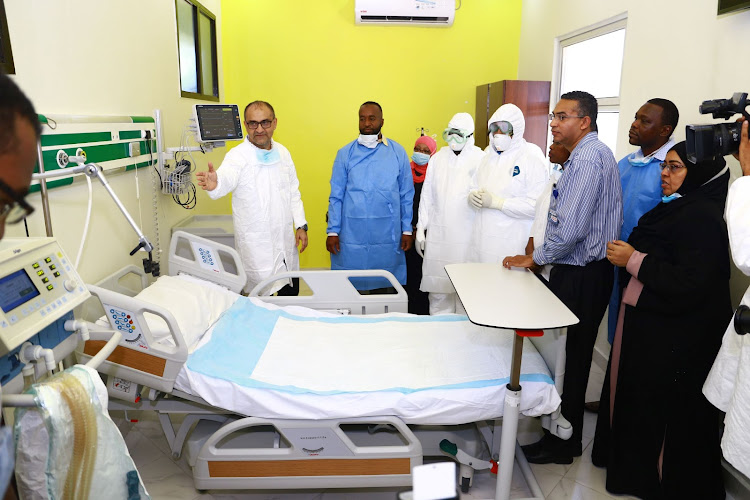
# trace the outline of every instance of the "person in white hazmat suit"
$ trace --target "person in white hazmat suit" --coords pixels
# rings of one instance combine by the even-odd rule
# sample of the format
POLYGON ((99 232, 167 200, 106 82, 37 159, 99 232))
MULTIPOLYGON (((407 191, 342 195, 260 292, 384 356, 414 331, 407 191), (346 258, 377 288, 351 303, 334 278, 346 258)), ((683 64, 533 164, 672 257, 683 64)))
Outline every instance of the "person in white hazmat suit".
POLYGON ((549 177, 547 160, 539 147, 524 140, 525 120, 522 111, 514 104, 505 104, 499 108, 488 121, 490 141, 475 177, 476 189, 469 194, 468 202, 478 213, 473 226, 468 262, 500 263, 505 256, 523 253, 528 240, 535 213, 536 202, 544 189, 549 177))
POLYGON ((466 262, 469 240, 476 211, 466 203, 466 197, 472 188, 473 177, 483 155, 482 150, 474 145, 474 120, 469 113, 458 113, 450 121, 442 136, 449 145, 440 149, 429 161, 420 201, 416 239, 417 250, 424 258, 420 291, 429 292, 429 314, 466 313, 444 269, 445 264, 466 262))
MULTIPOLYGON (((299 270, 299 254, 308 246, 307 225, 295 167, 289 151, 281 144, 272 140, 277 121, 272 105, 263 101, 254 101, 245 108, 244 114, 247 137, 241 144, 231 149, 226 155, 219 169, 215 171, 212 163, 208 163, 208 172, 196 172, 199 186, 205 190, 211 199, 217 199, 232 192, 232 207, 236 246, 247 275, 245 290, 249 292, 261 281, 280 272, 299 270)), ((268 289, 267 294, 279 291, 279 295, 298 295, 298 281, 278 280, 268 289)))

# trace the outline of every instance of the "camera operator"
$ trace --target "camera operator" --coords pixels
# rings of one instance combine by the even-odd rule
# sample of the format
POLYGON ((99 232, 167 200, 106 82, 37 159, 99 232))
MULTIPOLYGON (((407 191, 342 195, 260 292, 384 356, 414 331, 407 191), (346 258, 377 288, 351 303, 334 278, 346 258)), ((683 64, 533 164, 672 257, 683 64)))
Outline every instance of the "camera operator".
MULTIPOLYGON (((707 399, 715 406, 726 413, 724 433, 721 444, 724 458, 745 475, 750 475, 750 431, 747 424, 750 419, 747 409, 750 404, 750 335, 740 334, 748 332, 734 319, 728 327, 723 339, 721 348, 704 385, 703 392, 707 399)), ((743 119, 738 153, 734 155, 740 162, 743 176, 735 181, 730 187, 728 194, 725 213, 733 259, 737 267, 746 275, 750 275, 750 140, 748 136, 748 121, 743 119)), ((750 306, 750 288, 742 297, 741 306, 750 306)))

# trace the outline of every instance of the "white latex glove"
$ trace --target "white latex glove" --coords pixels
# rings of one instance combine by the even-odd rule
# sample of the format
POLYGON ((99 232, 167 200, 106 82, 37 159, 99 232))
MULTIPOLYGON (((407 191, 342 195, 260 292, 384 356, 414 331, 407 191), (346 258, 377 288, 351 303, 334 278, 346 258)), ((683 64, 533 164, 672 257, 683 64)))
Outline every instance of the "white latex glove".
POLYGON ((482 203, 482 196, 483 190, 474 190, 469 193, 468 200, 469 204, 475 208, 479 209, 483 208, 482 203))
POLYGON ((504 199, 491 193, 486 191, 481 191, 481 208, 490 208, 500 210, 502 209, 504 203, 504 199))
POLYGON ((422 257, 424 257, 424 253, 426 238, 424 229, 420 228, 417 228, 415 245, 417 253, 422 257))

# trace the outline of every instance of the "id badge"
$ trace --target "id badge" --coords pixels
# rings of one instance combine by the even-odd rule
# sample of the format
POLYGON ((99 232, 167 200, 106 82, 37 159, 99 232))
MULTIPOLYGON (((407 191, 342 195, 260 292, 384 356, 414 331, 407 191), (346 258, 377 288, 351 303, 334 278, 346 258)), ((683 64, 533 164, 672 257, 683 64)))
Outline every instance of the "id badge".
POLYGON ((555 224, 558 224, 559 220, 558 219, 558 215, 555 209, 550 209, 548 213, 548 220, 555 224))

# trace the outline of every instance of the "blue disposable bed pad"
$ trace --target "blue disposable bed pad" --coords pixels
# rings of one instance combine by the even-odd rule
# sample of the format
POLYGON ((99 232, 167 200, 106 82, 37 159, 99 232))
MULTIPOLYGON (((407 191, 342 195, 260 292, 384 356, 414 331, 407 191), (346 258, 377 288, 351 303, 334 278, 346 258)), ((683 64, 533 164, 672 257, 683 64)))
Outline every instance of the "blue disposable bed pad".
MULTIPOLYGON (((268 343, 280 318, 301 322, 352 324, 395 322, 405 322, 419 324, 433 324, 437 322, 468 322, 468 317, 455 315, 429 316, 410 316, 366 317, 348 316, 326 317, 307 317, 295 315, 280 309, 275 310, 255 305, 251 300, 241 296, 232 307, 226 311, 213 328, 210 340, 189 356, 187 363, 189 370, 203 375, 228 381, 248 388, 267 389, 298 394, 309 394, 330 395, 351 393, 355 391, 320 391, 305 387, 302 379, 299 385, 274 385, 252 378, 252 374, 268 343)), ((481 380, 428 387, 394 387, 379 389, 379 391, 393 391, 405 394, 432 389, 459 389, 503 386, 509 382, 509 377, 481 380)), ((519 379, 523 382, 537 382, 554 385, 549 373, 522 373, 519 379)), ((364 338, 363 342, 377 340, 364 338)))

